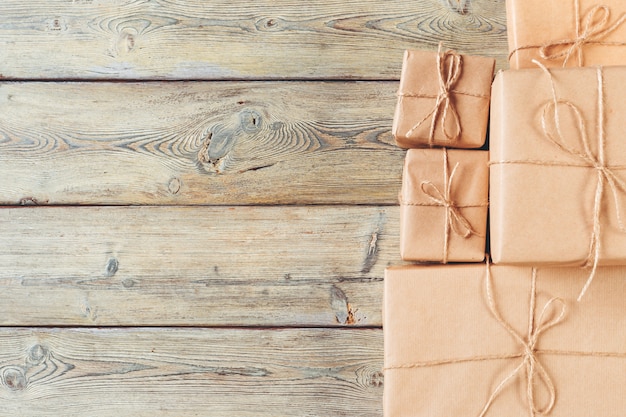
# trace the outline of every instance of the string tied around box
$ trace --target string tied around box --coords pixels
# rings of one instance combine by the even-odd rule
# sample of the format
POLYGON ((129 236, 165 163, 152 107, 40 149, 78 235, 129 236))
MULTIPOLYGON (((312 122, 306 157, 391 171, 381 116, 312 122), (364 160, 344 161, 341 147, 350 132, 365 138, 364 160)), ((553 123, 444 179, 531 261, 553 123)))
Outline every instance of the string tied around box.
POLYGON ((515 329, 511 323, 505 319, 501 312, 494 288, 494 280, 491 269, 491 264, 487 256, 484 275, 485 300, 490 316, 498 322, 516 342, 520 349, 518 352, 480 355, 443 359, 439 359, 389 365, 384 368, 385 371, 427 368, 467 363, 486 362, 506 360, 519 360, 518 364, 506 375, 490 393, 480 412, 476 411, 478 417, 487 417, 500 395, 518 378, 524 378, 526 404, 529 417, 546 416, 552 412, 557 404, 558 390, 546 367, 540 358, 545 355, 552 356, 587 358, 609 358, 626 360, 626 352, 587 351, 539 348, 540 340, 549 330, 564 323, 567 317, 568 305, 564 299, 551 296, 543 306, 537 319, 537 307, 539 272, 537 268, 531 268, 527 331, 525 335, 515 329), (538 389, 543 389, 547 394, 540 405, 536 394, 538 389))
POLYGON ((458 161, 450 172, 449 168, 448 153, 446 148, 443 148, 443 182, 444 186, 443 191, 439 188, 430 180, 425 180, 420 183, 421 190, 431 201, 435 205, 444 207, 445 211, 445 223, 443 253, 443 264, 448 262, 449 243, 451 230, 457 235, 464 238, 468 238, 473 235, 480 236, 472 227, 469 221, 461 212, 461 207, 454 202, 451 196, 452 185, 459 166, 458 161))
POLYGON ((571 57, 576 54, 579 68, 584 66, 584 47, 588 45, 611 46, 626 46, 626 42, 612 41, 602 40, 616 30, 626 21, 626 14, 622 14, 614 23, 609 24, 610 14, 610 7, 603 5, 597 5, 590 9, 583 19, 580 14, 580 0, 574 0, 575 20, 575 37, 553 41, 538 45, 525 45, 517 48, 510 52, 509 59, 520 50, 535 49, 539 48, 539 55, 546 60, 554 60, 563 59, 562 67, 566 67, 571 57))
MULTIPOLYGON (((558 297, 551 298, 544 306, 537 320, 535 318, 537 307, 537 268, 532 269, 529 303, 528 330, 526 337, 517 332, 509 322, 505 320, 500 312, 494 293, 490 262, 487 257, 485 273, 486 302, 491 315, 515 340, 519 344, 521 351, 517 353, 488 355, 420 362, 389 366, 385 370, 424 368, 430 367, 472 362, 483 362, 496 360, 521 359, 520 363, 496 386, 485 403, 478 417, 485 417, 503 390, 517 377, 525 373, 527 403, 530 417, 549 414, 555 406, 557 392, 554 384, 546 369, 537 356, 542 353, 537 347, 540 337, 551 328, 563 322, 566 315, 566 303, 558 297), (538 406, 535 391, 540 384, 549 394, 547 402, 542 406, 538 406)), ((563 352, 564 354, 578 356, 605 356, 600 353, 563 352)))
POLYGON ((606 161, 605 152, 606 141, 605 126, 604 74, 602 67, 596 67, 597 95, 597 124, 598 128, 597 137, 597 153, 592 151, 585 120, 580 109, 571 101, 558 98, 554 77, 551 71, 538 61, 533 61, 548 76, 551 92, 551 98, 543 107, 541 117, 541 127, 544 139, 550 142, 566 154, 571 156, 580 162, 555 162, 531 160, 516 160, 494 161, 490 165, 507 164, 522 164, 542 166, 578 167, 594 169, 596 173, 597 179, 593 202, 592 227, 589 244, 588 254, 584 262, 583 267, 591 268, 589 276, 578 297, 578 301, 581 301, 595 277, 601 256, 602 217, 603 203, 606 187, 610 191, 616 211, 617 226, 622 233, 626 233, 626 227, 624 223, 620 195, 626 193, 626 182, 617 176, 615 171, 626 167, 616 166, 609 166, 606 161), (560 109, 564 107, 569 109, 574 117, 574 128, 577 133, 580 148, 569 146, 563 136, 560 109))
MULTIPOLYGON (((428 143, 431 148, 434 144, 435 132, 438 123, 440 124, 441 132, 448 142, 452 143, 458 140, 462 132, 459 114, 452 99, 452 90, 461 75, 462 69, 462 56, 453 50, 442 51, 442 43, 439 43, 436 59, 436 63, 439 89, 435 99, 435 103, 432 110, 423 118, 419 121, 407 132, 408 138, 423 124, 430 118, 431 120, 428 139, 428 143), (447 127, 448 117, 452 117, 453 127, 453 131, 449 132, 447 127)), ((427 97, 419 94, 403 94, 404 96, 419 97, 427 97)))
POLYGON ((504 388, 520 374, 525 370, 526 376, 526 394, 530 417, 538 415, 548 415, 554 407, 556 400, 556 390, 553 382, 545 368, 539 360, 536 354, 536 346, 540 336, 546 331, 562 322, 565 318, 566 310, 565 302, 557 297, 551 298, 544 306, 537 320, 535 322, 537 288, 536 290, 537 268, 532 269, 529 309, 528 332, 525 338, 514 329, 502 316, 499 310, 494 296, 493 285, 489 263, 487 262, 485 283, 487 303, 491 313, 501 326, 513 337, 523 350, 520 356, 522 361, 512 372, 505 377, 493 391, 478 417, 484 417, 504 388), (542 384, 549 394, 548 402, 540 408, 537 404, 535 397, 535 388, 538 383, 542 384), (558 314, 553 319, 549 320, 549 312, 554 305, 559 305, 558 314))
POLYGON ((544 137, 563 151, 578 158, 586 166, 595 169, 597 176, 597 182, 594 200, 593 219, 593 229, 590 237, 589 252, 584 266, 591 267, 591 272, 578 298, 579 302, 588 289, 595 276, 599 263, 601 251, 602 201, 606 184, 610 190, 616 209, 616 218, 620 231, 626 234, 626 229, 622 217, 622 209, 619 197, 619 192, 626 193, 626 183, 616 175, 612 168, 607 165, 605 158, 605 147, 606 139, 605 135, 604 82, 603 71, 601 67, 596 68, 597 82, 598 126, 597 155, 592 152, 584 118, 579 108, 569 101, 558 99, 554 78, 549 70, 542 64, 535 62, 549 76, 552 96, 552 100, 544 106, 541 122, 544 137), (577 129, 582 147, 582 151, 566 146, 561 129, 561 118, 559 112, 559 105, 564 105, 573 111, 577 124, 577 129), (549 117, 551 117, 555 132, 552 132, 548 125, 549 117))

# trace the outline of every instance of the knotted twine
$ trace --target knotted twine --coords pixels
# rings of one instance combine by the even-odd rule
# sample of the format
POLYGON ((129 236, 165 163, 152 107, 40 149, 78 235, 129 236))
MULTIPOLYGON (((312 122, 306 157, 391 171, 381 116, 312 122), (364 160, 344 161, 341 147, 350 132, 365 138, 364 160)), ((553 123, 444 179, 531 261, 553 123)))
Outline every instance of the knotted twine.
POLYGON ((493 293, 493 286, 489 261, 487 261, 486 274, 486 293, 489 309, 493 316, 506 331, 512 336, 522 349, 518 357, 521 357, 522 361, 509 375, 504 378, 491 394, 478 417, 484 417, 504 388, 525 369, 527 390, 526 394, 530 417, 549 414, 554 407, 556 400, 556 390, 551 378, 543 365, 538 359, 536 346, 541 334, 562 322, 565 318, 566 308, 565 302, 557 297, 551 298, 544 306, 536 323, 535 321, 537 268, 532 269, 529 309, 528 330, 526 338, 522 337, 502 316, 497 306, 493 293), (549 394, 549 401, 542 407, 538 407, 535 398, 535 388, 538 383, 543 384, 549 394), (554 304, 560 304, 559 314, 553 320, 548 320, 548 313, 554 304))
POLYGON ((450 173, 449 168, 448 153, 446 148, 443 148, 443 180, 444 188, 442 192, 431 180, 423 180, 420 185, 422 193, 428 197, 431 202, 430 204, 418 203, 400 202, 404 205, 417 206, 440 206, 445 208, 443 256, 442 263, 447 264, 449 255, 449 243, 451 231, 462 238, 466 239, 473 235, 482 236, 473 229, 468 219, 460 211, 461 208, 479 207, 487 207, 488 203, 472 205, 460 205, 454 202, 451 191, 453 181, 459 165, 458 161, 450 173))
POLYGON ((439 122, 443 136, 451 143, 457 141, 462 132, 460 118, 451 96, 455 92, 452 90, 461 75, 462 67, 462 56, 452 50, 442 51, 442 43, 439 44, 436 61, 439 89, 437 96, 424 94, 399 92, 399 97, 428 98, 435 98, 435 103, 432 110, 409 130, 405 136, 411 137, 415 131, 417 129, 430 118, 431 120, 428 139, 428 144, 431 148, 434 144, 434 139, 437 122, 439 122), (454 129, 452 133, 448 131, 446 126, 449 115, 453 119, 454 129))
MULTIPOLYGON (((521 359, 520 363, 500 382, 490 395, 478 417, 485 417, 493 404, 507 385, 525 372, 527 390, 526 395, 530 417, 550 414, 556 402, 556 388, 544 366, 540 361, 537 355, 544 352, 537 350, 537 344, 541 335, 564 320, 566 312, 566 305, 562 299, 555 297, 551 298, 544 306, 538 320, 535 320, 536 306, 536 291, 537 272, 536 268, 532 268, 529 309, 528 331, 526 337, 518 333, 509 322, 504 319, 499 309, 494 296, 493 285, 489 260, 487 260, 485 275, 486 299, 490 313, 493 317, 513 338, 519 345, 521 349, 519 353, 509 354, 479 356, 413 363, 386 367, 385 370, 422 368, 461 363, 511 359, 521 359), (549 394, 548 402, 542 406, 537 405, 535 397, 535 390, 540 383, 549 394), (555 318, 549 319, 552 308, 557 304, 561 306, 555 318)), ((546 353, 562 353, 567 355, 586 356, 610 356, 602 353, 562 352, 547 351, 546 353)))
POLYGON ((537 61, 532 61, 537 65, 548 75, 551 88, 551 100, 544 105, 542 113, 541 122, 544 139, 555 145, 563 152, 578 159, 581 163, 555 162, 528 160, 511 160, 491 162, 491 165, 506 164, 522 164, 544 166, 575 167, 592 168, 597 172, 597 182, 594 200, 593 219, 593 225, 590 239, 588 255, 584 262, 584 267, 591 267, 590 274, 578 298, 579 302, 588 289, 596 274, 600 259, 601 252, 602 210, 603 206, 602 202, 606 185, 610 189, 616 209, 616 218, 619 229, 622 233, 626 233, 626 229, 621 214, 622 208, 619 198, 620 192, 626 193, 626 182, 619 178, 613 170, 626 169, 624 166, 608 166, 605 157, 605 148, 606 140, 604 127, 605 121, 604 77, 602 67, 597 67, 596 72, 597 77, 598 133, 598 146, 597 155, 591 150, 590 141, 587 132, 586 124, 580 109, 570 101, 559 99, 557 93, 553 75, 546 67, 537 61), (582 149, 578 149, 568 146, 563 138, 559 106, 565 106, 571 110, 576 122, 575 126, 582 149), (555 133, 551 129, 548 122, 554 126, 555 133))
MULTIPOLYGON (((456 364, 480 362, 488 362, 496 360, 521 359, 520 363, 504 378, 490 394, 478 417, 485 417, 506 386, 519 377, 526 377, 526 398, 528 409, 528 415, 532 417, 549 415, 552 411, 557 402, 557 388, 544 365, 539 358, 543 355, 574 357, 626 359, 626 352, 585 351, 540 349, 537 347, 540 338, 546 331, 560 324, 566 319, 567 305, 565 301, 558 297, 553 297, 544 305, 538 319, 535 320, 537 308, 537 288, 538 272, 537 268, 532 268, 529 302, 528 331, 525 337, 516 331, 510 323, 503 318, 494 294, 491 266, 488 257, 485 266, 485 290, 487 307, 492 316, 511 336, 518 344, 521 349, 518 353, 489 355, 479 355, 470 357, 425 361, 389 366, 384 367, 384 371, 414 369, 435 367, 456 364), (540 384, 549 394, 546 402, 543 406, 539 406, 535 397, 536 389, 540 384)), ((438 315, 445 319, 446 315, 438 315)))
POLYGON ((612 24, 609 24, 610 12, 610 7, 603 5, 598 5, 593 7, 584 17, 584 22, 580 15, 580 0, 574 0, 575 18, 575 38, 558 40, 538 45, 525 45, 517 48, 510 52, 509 59, 520 50, 535 49, 539 48, 540 57, 546 60, 555 60, 564 58, 562 67, 566 67, 572 55, 576 54, 578 59, 578 67, 584 66, 584 45, 616 46, 626 46, 626 42, 612 42, 601 40, 617 29, 626 21, 626 14, 622 14, 619 19, 612 24))

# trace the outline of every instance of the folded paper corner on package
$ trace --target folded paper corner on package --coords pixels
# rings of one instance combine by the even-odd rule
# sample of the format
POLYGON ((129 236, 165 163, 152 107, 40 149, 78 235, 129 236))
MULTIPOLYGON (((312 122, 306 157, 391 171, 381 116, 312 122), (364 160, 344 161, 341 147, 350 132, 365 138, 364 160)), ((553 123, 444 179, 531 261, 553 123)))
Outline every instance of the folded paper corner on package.
POLYGON ((603 65, 626 65, 626 2, 618 0, 506 0, 508 36, 511 69, 529 68, 534 66, 532 60, 538 60, 548 67, 573 67, 603 65))
POLYGON ((457 150, 445 149, 411 149, 407 151, 403 173, 400 218, 400 250, 402 259, 409 261, 458 262, 480 262, 484 260, 486 240, 488 201, 488 186, 489 172, 487 151, 473 150, 457 150))
POLYGON ((531 403, 551 417, 585 417, 591 415, 621 417, 626 409, 626 397, 622 394, 626 381, 626 316, 622 314, 626 292, 626 267, 600 267, 596 282, 582 302, 576 302, 578 290, 588 275, 579 268, 539 268, 490 265, 490 287, 488 291, 487 268, 483 265, 410 266, 387 268, 385 275, 384 313, 385 373, 384 412, 386 417, 422 417, 528 415, 531 403), (528 375, 525 361, 534 361, 535 373, 528 375), (529 398, 527 389, 529 376, 533 396, 529 398), (552 398, 555 405, 549 407, 552 398))
POLYGON ((565 69, 532 69, 503 71, 498 74, 493 86, 490 140, 490 245, 493 263, 544 265, 589 265, 597 259, 599 265, 626 265, 626 230, 621 230, 626 217, 626 141, 622 140, 626 127, 626 67, 586 67, 565 69))
POLYGON ((460 55, 452 51, 441 52, 409 50, 405 52, 392 131, 397 144, 404 148, 443 146, 454 148, 480 148, 485 143, 489 111, 489 99, 496 59, 485 57, 460 55))

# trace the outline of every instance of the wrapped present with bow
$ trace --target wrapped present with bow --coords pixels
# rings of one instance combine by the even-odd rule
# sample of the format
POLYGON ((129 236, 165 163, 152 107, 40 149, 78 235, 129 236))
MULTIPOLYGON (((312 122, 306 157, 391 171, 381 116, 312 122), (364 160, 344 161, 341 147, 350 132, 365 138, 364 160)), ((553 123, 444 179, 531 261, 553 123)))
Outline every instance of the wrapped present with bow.
POLYGON ((626 67, 554 69, 542 68, 499 72, 494 83, 490 150, 491 252, 494 263, 542 265, 577 265, 589 268, 589 285, 599 265, 626 265, 626 139, 626 67))
POLYGON ((481 262, 484 258, 486 237, 488 202, 488 185, 489 171, 487 151, 473 150, 456 150, 444 149, 409 149, 405 161, 400 199, 401 211, 400 247, 402 259, 410 261, 463 262, 481 262))
POLYGON ((443 417, 458 416, 481 417, 513 416, 586 417, 591 416, 622 417, 626 411, 626 315, 622 314, 626 292, 626 267, 600 267, 597 281, 582 302, 576 302, 579 288, 587 278, 585 271, 575 268, 544 268, 473 264, 469 265, 439 265, 398 267, 386 269, 383 316, 385 383, 383 408, 385 417, 443 417))
POLYGON ((480 148, 485 143, 489 111, 490 92, 495 64, 495 60, 491 58, 461 55, 453 51, 443 51, 440 44, 438 52, 405 50, 397 103, 392 130, 397 145, 404 148, 412 148, 442 146, 453 148, 480 148))
POLYGON ((610 66, 626 65, 626 2, 622 0, 506 0, 510 67, 514 69, 530 68, 534 67, 533 60, 537 60, 547 67, 576 67, 600 65, 610 66))

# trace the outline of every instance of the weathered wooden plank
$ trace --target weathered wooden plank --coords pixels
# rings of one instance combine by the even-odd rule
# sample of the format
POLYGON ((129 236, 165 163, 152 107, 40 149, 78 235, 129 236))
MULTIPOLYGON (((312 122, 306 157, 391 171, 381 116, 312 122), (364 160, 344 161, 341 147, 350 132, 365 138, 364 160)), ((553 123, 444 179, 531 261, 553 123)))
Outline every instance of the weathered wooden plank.
POLYGON ((288 416, 365 416, 378 417, 382 415, 382 378, 383 340, 380 329, 354 329, 343 331, 315 329, 296 330, 186 329, 161 328, 157 329, 132 329, 86 330, 64 329, 41 330, 29 329, 0 329, 0 400, 4 415, 35 416, 92 416, 96 417, 141 416, 269 417, 288 416))
POLYGON ((28 207, 0 209, 0 325, 24 326, 53 325, 86 326, 130 325, 273 326, 381 326, 382 282, 385 266, 399 262, 399 211, 397 207, 335 206, 286 207, 28 207))
POLYGON ((435 48, 440 39, 466 53, 496 56, 500 68, 505 65, 506 49, 504 0, 356 0, 303 2, 298 0, 192 0, 180 1, 158 0, 3 0, 0 4, 0 73, 4 78, 89 79, 258 79, 285 78, 310 79, 342 78, 373 79, 398 79, 403 49, 411 48, 435 48))
POLYGON ((0 183, 0 204, 231 204, 396 204, 404 152, 395 146, 390 133, 395 102, 397 82, 175 82, 153 83, 62 83, 19 82, 0 84, 0 183))

